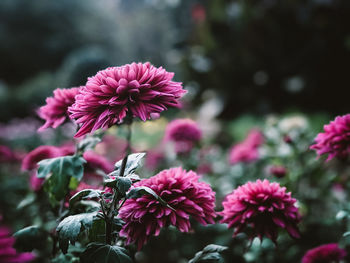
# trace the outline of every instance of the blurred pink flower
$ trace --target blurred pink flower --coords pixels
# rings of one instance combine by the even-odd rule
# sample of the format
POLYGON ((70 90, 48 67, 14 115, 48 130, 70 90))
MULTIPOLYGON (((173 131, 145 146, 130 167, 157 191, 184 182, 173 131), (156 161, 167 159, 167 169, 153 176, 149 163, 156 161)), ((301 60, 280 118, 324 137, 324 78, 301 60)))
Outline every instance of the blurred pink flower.
POLYGON ((103 156, 99 155, 93 151, 89 150, 91 151, 87 151, 83 154, 83 158, 88 162, 84 165, 84 175, 83 180, 89 184, 95 185, 98 184, 102 183, 103 179, 103 177, 96 172, 100 170, 107 174, 113 171, 114 167, 114 164, 112 163, 103 156))
POLYGON ((346 255, 347 254, 345 250, 340 248, 339 247, 337 243, 331 243, 329 244, 325 244, 307 251, 303 257, 302 259, 302 263, 323 263, 338 262, 343 259, 346 255))
POLYGON ((11 234, 10 230, 6 227, 4 226, 0 226, 0 262, 3 263, 21 263, 30 262, 34 260, 34 254, 30 253, 19 253, 13 248, 14 242, 15 244, 15 239, 11 234))
POLYGON ((233 146, 230 151, 229 156, 229 160, 230 164, 235 164, 241 162, 251 162, 256 160, 259 158, 258 147, 264 142, 264 138, 262 133, 258 130, 256 129, 252 129, 248 134, 244 141, 233 146))
POLYGON ((15 162, 20 160, 20 158, 16 152, 14 152, 8 147, 4 145, 0 145, 0 163, 8 163, 15 162))
POLYGON ((68 111, 68 107, 72 105, 75 100, 75 96, 78 94, 79 88, 73 88, 69 89, 58 89, 54 90, 54 96, 46 98, 46 105, 41 107, 38 111, 39 116, 46 121, 44 125, 39 128, 39 132, 49 127, 56 128, 63 123, 67 119, 69 119, 68 111))
POLYGON ((270 174, 274 175, 279 178, 280 178, 284 177, 287 173, 287 169, 282 165, 273 165, 268 168, 270 174))
POLYGON ((148 63, 135 63, 129 64, 119 67, 111 67, 98 72, 95 76, 88 79, 86 86, 82 88, 76 98, 76 102, 69 108, 70 116, 75 119, 81 126, 75 137, 79 137, 101 128, 105 129, 123 121, 129 110, 134 117, 138 117, 144 121, 151 118, 151 113, 159 113, 165 110, 169 107, 180 107, 179 99, 187 92, 182 87, 182 83, 172 81, 174 74, 168 72, 161 67, 157 68, 148 63))
POLYGON ((320 156, 324 154, 328 154, 327 162, 328 161, 335 157, 341 159, 348 157, 350 152, 350 114, 346 114, 348 115, 340 116, 336 117, 335 120, 324 126, 324 133, 319 133, 315 139, 315 144, 309 148, 316 150, 317 154, 320 156))
POLYGON ((300 220, 298 209, 295 205, 296 200, 291 197, 291 193, 286 193, 286 188, 281 186, 277 183, 271 183, 267 180, 254 182, 249 182, 239 187, 227 196, 223 204, 224 210, 220 213, 223 217, 220 223, 227 223, 229 228, 235 227, 234 236, 243 231, 249 226, 252 230, 249 238, 253 238, 257 236, 261 239, 265 235, 275 243, 278 236, 278 228, 284 228, 292 237, 297 238, 300 236, 297 226, 300 220))
POLYGON ((185 153, 190 151, 193 147, 195 143, 199 142, 202 136, 202 132, 196 122, 190 119, 176 119, 168 124, 166 128, 165 135, 165 140, 169 141, 173 141, 175 144, 175 149, 177 153, 185 153))
POLYGON ((160 164, 165 160, 165 156, 163 152, 155 150, 151 151, 153 150, 147 152, 145 162, 145 166, 148 170, 152 171, 156 170, 159 165, 160 164))
POLYGON ((136 199, 128 199, 120 211, 119 215, 126 224, 123 227, 120 234, 127 237, 127 243, 136 242, 139 250, 152 235, 159 235, 161 228, 171 225, 175 226, 182 232, 188 232, 191 227, 189 218, 192 217, 200 223, 204 225, 210 223, 214 223, 214 218, 216 215, 214 210, 215 202, 215 194, 212 190, 209 184, 198 181, 199 177, 195 172, 191 171, 187 172, 181 168, 173 168, 162 171, 153 177, 141 181, 135 184, 135 187, 142 186, 146 186, 150 188, 171 206, 173 210, 161 204, 150 195, 145 195, 136 199))
POLYGON ((26 155, 22 161, 22 170, 27 171, 33 170, 33 169, 37 168, 37 163, 42 160, 66 155, 62 154, 61 150, 59 147, 47 145, 42 145, 33 150, 26 155))
POLYGON ((206 11, 203 5, 199 4, 195 4, 192 8, 191 13, 192 19, 197 23, 203 23, 205 21, 206 17, 206 11))

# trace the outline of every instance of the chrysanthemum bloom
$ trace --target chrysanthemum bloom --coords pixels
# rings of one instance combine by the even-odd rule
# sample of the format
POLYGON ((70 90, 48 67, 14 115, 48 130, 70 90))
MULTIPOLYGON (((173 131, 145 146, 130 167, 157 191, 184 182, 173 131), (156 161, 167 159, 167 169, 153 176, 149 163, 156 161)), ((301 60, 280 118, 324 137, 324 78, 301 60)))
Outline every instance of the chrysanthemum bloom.
POLYGON ((348 158, 350 151, 350 114, 346 114, 348 115, 340 116, 336 117, 334 121, 331 121, 329 125, 324 125, 324 133, 319 133, 315 139, 316 144, 313 145, 309 148, 316 150, 317 154, 320 156, 324 154, 328 154, 327 162, 328 161, 335 157, 341 159, 348 158))
POLYGON ((54 90, 54 96, 46 98, 46 105, 41 107, 38 111, 38 116, 46 121, 44 125, 39 128, 39 132, 49 127, 56 128, 63 123, 67 118, 69 119, 68 111, 68 107, 72 105, 75 100, 75 96, 78 94, 79 88, 73 88, 69 89, 58 89, 54 90))
POLYGON ((18 253, 13 247, 15 240, 15 238, 11 236, 11 234, 8 228, 3 226, 0 226, 0 262, 5 263, 20 263, 29 262, 33 260, 35 256, 31 253, 18 253))
POLYGON ((165 140, 169 141, 173 141, 175 144, 175 150, 179 153, 183 152, 187 152, 192 149, 194 144, 200 141, 201 137, 202 137, 202 133, 199 127, 196 122, 190 119, 176 119, 168 124, 165 133, 165 140))
POLYGON ((145 195, 136 199, 128 199, 120 211, 119 215, 126 224, 123 227, 120 234, 127 237, 127 243, 136 242, 139 249, 145 244, 150 237, 159 235, 161 228, 171 225, 175 226, 182 232, 188 232, 191 227, 189 219, 190 216, 202 224, 214 223, 215 211, 214 212, 215 200, 215 194, 212 190, 209 184, 198 181, 199 177, 195 172, 191 171, 187 172, 181 168, 172 168, 162 171, 153 177, 141 181, 135 184, 135 187, 142 186, 146 186, 150 188, 171 206, 174 210, 162 205, 150 195, 145 195))
POLYGON ((227 196, 223 204, 224 210, 220 213, 223 217, 221 223, 227 223, 229 228, 235 227, 234 236, 243 231, 247 228, 251 228, 250 238, 258 237, 261 239, 266 236, 276 243, 279 228, 285 228, 292 238, 299 238, 299 232, 297 226, 300 220, 298 209, 295 205, 296 200, 291 197, 291 193, 286 193, 286 188, 281 186, 277 183, 271 183, 267 180, 258 180, 255 182, 249 182, 239 187, 227 196))
POLYGON ((161 67, 157 68, 148 63, 133 63, 119 67, 111 67, 98 72, 94 77, 89 78, 85 86, 80 91, 76 98, 75 103, 69 108, 70 116, 81 126, 75 137, 79 137, 96 130, 100 128, 106 129, 117 123, 121 123, 126 116, 129 110, 134 117, 138 117, 144 121, 151 118, 151 113, 159 113, 171 106, 176 107, 180 106, 178 99, 182 97, 185 92, 182 87, 182 83, 172 81, 174 74, 168 72, 161 67))
POLYGON ((307 251, 305 255, 304 255, 302 259, 302 263, 325 263, 338 262, 343 259, 344 259, 346 255, 346 251, 343 249, 339 248, 338 244, 334 243, 330 243, 332 244, 325 244, 307 251))
POLYGON ((248 134, 244 141, 233 146, 230 151, 229 156, 229 160, 230 164, 235 164, 241 162, 251 162, 257 160, 259 157, 258 147, 264 142, 264 138, 262 133, 258 130, 256 129, 252 129, 248 134))
POLYGON ((232 147, 229 154, 229 162, 230 164, 234 164, 242 162, 249 163, 247 162, 252 162, 258 159, 259 157, 258 149, 257 148, 245 143, 239 143, 232 147))

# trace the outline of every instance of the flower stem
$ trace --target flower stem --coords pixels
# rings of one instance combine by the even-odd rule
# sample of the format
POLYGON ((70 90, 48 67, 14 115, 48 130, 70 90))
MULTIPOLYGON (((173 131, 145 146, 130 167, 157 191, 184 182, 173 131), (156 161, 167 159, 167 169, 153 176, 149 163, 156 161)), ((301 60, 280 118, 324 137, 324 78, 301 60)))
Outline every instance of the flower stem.
MULTIPOLYGON (((114 189, 113 199, 105 216, 105 230, 106 234, 105 239, 106 244, 112 245, 112 225, 113 219, 116 214, 118 214, 114 212, 117 210, 117 206, 119 202, 122 197, 119 192, 118 189, 114 189)), ((132 132, 131 125, 133 123, 129 122, 127 126, 127 134, 126 138, 127 142, 127 145, 125 153, 125 157, 123 159, 119 175, 121 177, 125 176, 124 175, 127 163, 128 157, 131 151, 131 136, 132 132)))

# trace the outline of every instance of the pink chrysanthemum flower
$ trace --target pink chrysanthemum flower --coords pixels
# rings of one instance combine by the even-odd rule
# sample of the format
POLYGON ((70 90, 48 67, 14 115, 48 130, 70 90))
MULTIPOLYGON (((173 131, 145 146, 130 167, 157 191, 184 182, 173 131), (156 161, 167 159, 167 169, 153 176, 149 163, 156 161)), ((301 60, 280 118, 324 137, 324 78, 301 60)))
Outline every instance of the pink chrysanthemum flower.
POLYGON ((184 153, 190 151, 193 147, 195 143, 199 142, 202 136, 202 133, 197 123, 190 119, 176 119, 168 124, 166 128, 165 135, 165 140, 169 141, 173 141, 175 144, 175 149, 177 153, 184 153))
POLYGON ((316 144, 313 145, 309 148, 316 150, 317 154, 320 156, 324 154, 328 154, 327 162, 328 161, 335 157, 341 159, 348 157, 350 153, 350 114, 346 114, 348 115, 340 116, 336 117, 334 121, 331 121, 328 125, 324 125, 324 133, 319 133, 315 139, 316 144))
POLYGON ((343 259, 344 259, 347 253, 344 249, 339 248, 338 244, 334 243, 330 243, 332 244, 325 244, 307 251, 305 255, 304 255, 302 259, 302 263, 325 263, 338 262, 343 259))
POLYGON ((299 232, 297 226, 300 220, 298 209, 295 205, 296 200, 291 197, 291 193, 286 193, 286 188, 281 186, 277 183, 271 183, 267 180, 254 182, 249 182, 239 187, 227 196, 223 204, 224 209, 220 214, 223 216, 222 223, 227 223, 229 228, 235 227, 234 236, 243 231, 249 226, 252 231, 249 238, 259 237, 261 240, 265 235, 275 243, 278 236, 278 228, 284 228, 293 238, 299 238, 299 232))
POLYGON ((120 234, 127 237, 127 243, 136 242, 139 250, 152 235, 159 235, 161 228, 171 225, 175 226, 182 232, 188 232, 191 227, 189 218, 190 216, 202 224, 214 223, 215 211, 214 212, 215 200, 215 194, 212 190, 209 184, 198 181, 199 177, 195 172, 191 171, 187 172, 181 168, 171 168, 173 169, 164 170, 152 177, 141 181, 135 184, 136 187, 141 186, 146 186, 150 188, 154 191, 171 206, 174 210, 162 205, 150 195, 145 195, 136 199, 128 199, 120 211, 119 215, 126 223, 121 230, 120 234))
POLYGON ((248 134, 244 141, 233 146, 230 151, 229 156, 229 163, 231 164, 235 164, 241 162, 251 162, 257 160, 259 157, 258 147, 264 142, 264 138, 262 133, 258 130, 256 129, 252 129, 248 134))
POLYGON ((15 240, 15 238, 11 236, 11 233, 7 227, 1 226, 0 227, 0 262, 5 263, 20 263, 31 262, 35 258, 33 254, 31 253, 18 253, 13 247, 15 240))
POLYGON ((86 86, 82 88, 76 98, 76 102, 69 108, 70 116, 75 119, 77 123, 82 125, 75 137, 79 137, 96 130, 100 128, 106 129, 117 123, 121 123, 126 116, 129 110, 134 117, 138 117, 144 121, 151 118, 151 113, 159 113, 171 106, 176 107, 180 106, 178 99, 182 97, 185 92, 182 87, 182 83, 172 81, 174 74, 168 72, 161 67, 157 68, 148 63, 134 63, 118 67, 111 67, 98 72, 95 76, 88 79, 86 86))
POLYGON ((39 128, 39 132, 49 127, 56 128, 63 123, 67 118, 69 119, 68 111, 68 107, 72 105, 75 100, 75 96, 78 94, 79 88, 73 88, 69 89, 58 89, 54 90, 54 96, 46 98, 46 105, 41 107, 38 111, 38 116, 46 121, 44 125, 39 128))

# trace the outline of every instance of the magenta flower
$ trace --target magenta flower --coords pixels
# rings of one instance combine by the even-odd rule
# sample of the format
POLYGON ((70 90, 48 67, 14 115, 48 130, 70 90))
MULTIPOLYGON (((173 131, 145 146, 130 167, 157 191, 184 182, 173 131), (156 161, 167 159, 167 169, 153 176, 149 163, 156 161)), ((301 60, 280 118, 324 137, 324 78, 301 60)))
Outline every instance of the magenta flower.
POLYGON ((338 262, 343 259, 344 259, 347 253, 344 249, 339 248, 338 244, 334 243, 330 243, 332 244, 325 244, 307 251, 305 255, 304 255, 302 259, 302 263, 323 263, 338 262))
POLYGON ((32 261, 36 257, 31 253, 18 253, 13 247, 15 240, 15 238, 11 236, 10 230, 6 227, 2 226, 0 226, 0 262, 5 263, 23 263, 32 261))
POLYGON ((334 121, 331 121, 328 125, 324 125, 324 133, 319 133, 315 139, 316 144, 313 145, 309 148, 316 150, 317 154, 320 156, 324 154, 328 154, 327 162, 328 161, 335 157, 341 159, 348 157, 350 152, 350 114, 346 114, 348 115, 340 116, 336 117, 334 121))
POLYGON ((300 236, 297 226, 300 220, 298 209, 295 205, 296 200, 291 197, 291 193, 286 193, 286 188, 281 186, 277 183, 271 183, 267 180, 254 182, 249 182, 239 187, 227 196, 223 204, 224 210, 220 213, 223 217, 220 223, 227 223, 229 228, 235 228, 234 237, 239 233, 244 231, 248 226, 252 231, 249 238, 253 238, 257 236, 261 239, 266 236, 276 243, 278 235, 278 228, 284 228, 292 237, 297 238, 300 236))
POLYGON ((75 96, 78 94, 79 88, 73 88, 69 89, 58 89, 54 90, 54 96, 46 98, 46 105, 41 107, 38 111, 38 116, 46 121, 44 125, 39 128, 39 132, 49 127, 56 128, 63 123, 67 119, 69 119, 68 111, 68 107, 72 105, 75 100, 75 96))
POLYGON ((264 142, 264 138, 262 133, 258 130, 256 129, 252 129, 248 134, 244 141, 233 146, 230 151, 229 156, 229 163, 231 164, 235 164, 241 162, 251 162, 257 160, 259 157, 258 147, 264 142))
POLYGON ((141 186, 146 186, 150 188, 154 191, 172 207, 175 211, 161 204, 150 195, 145 195, 136 199, 128 199, 120 211, 119 215, 126 224, 123 227, 120 234, 127 237, 127 243, 136 242, 139 249, 145 244, 150 237, 159 235, 161 228, 171 225, 175 226, 182 232, 188 232, 191 227, 189 218, 190 216, 203 225, 214 222, 215 213, 214 209, 215 203, 215 194, 212 190, 209 184, 198 181, 199 177, 195 172, 191 171, 187 172, 181 168, 173 168, 162 171, 153 177, 141 181, 135 184, 136 187, 141 186))
POLYGON ((185 153, 190 151, 193 147, 195 143, 199 142, 202 136, 202 132, 196 122, 190 119, 176 119, 168 124, 165 133, 165 140, 169 141, 173 141, 175 144, 175 149, 177 153, 185 153))
POLYGON ((82 88, 76 98, 76 102, 69 108, 70 116, 75 119, 77 123, 82 125, 75 137, 79 137, 96 130, 100 128, 106 129, 117 123, 121 123, 126 116, 129 110, 134 117, 138 117, 144 121, 151 118, 151 113, 159 113, 165 110, 169 107, 180 107, 179 99, 187 92, 182 89, 182 83, 172 81, 174 74, 168 72, 161 67, 157 68, 148 63, 134 63, 118 67, 111 67, 98 72, 95 76, 88 79, 86 86, 82 88))

